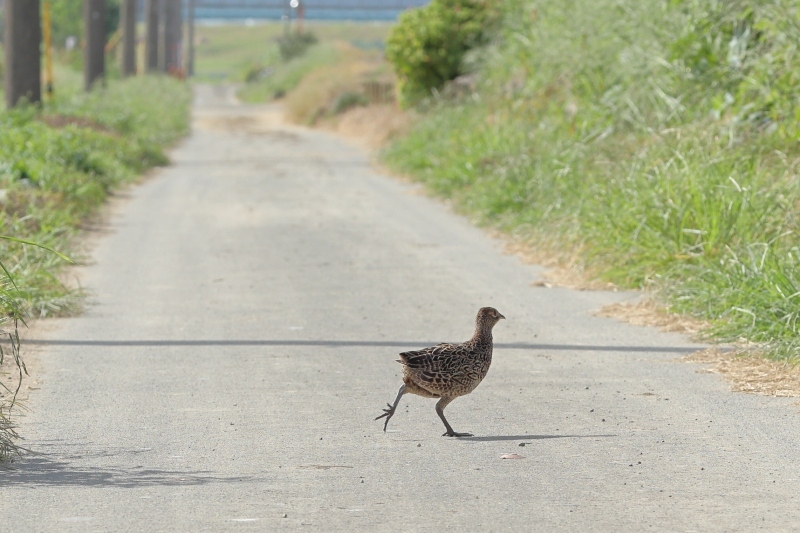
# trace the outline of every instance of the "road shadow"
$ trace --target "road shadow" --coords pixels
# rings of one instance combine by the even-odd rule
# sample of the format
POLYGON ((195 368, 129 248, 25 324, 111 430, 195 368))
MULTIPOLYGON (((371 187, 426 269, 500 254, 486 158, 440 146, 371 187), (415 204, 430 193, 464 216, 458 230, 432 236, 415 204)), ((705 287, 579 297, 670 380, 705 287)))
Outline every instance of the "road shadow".
MULTIPOLYGON (((324 347, 369 347, 420 348, 437 344, 436 342, 414 341, 372 341, 342 340, 237 340, 212 339, 206 340, 85 340, 50 339, 26 339, 22 342, 33 345, 54 346, 154 347, 177 346, 297 346, 324 347)), ((494 348, 502 349, 548 351, 580 351, 658 353, 694 353, 702 347, 694 346, 640 346, 598 345, 546 344, 512 343, 495 343, 494 348)))
MULTIPOLYGON (((223 476, 207 470, 179 470, 152 468, 137 466, 130 468, 121 468, 74 464, 67 458, 51 456, 47 454, 35 453, 26 453, 14 463, 0 468, 0 483, 4 486, 20 485, 29 486, 70 486, 134 488, 160 486, 195 486, 219 483, 233 483, 266 480, 252 476, 223 476)), ((100 454, 106 456, 115 454, 100 454)))
POLYGON ((507 441, 516 441, 514 440, 526 441, 550 439, 569 438, 609 438, 618 436, 613 434, 601 434, 599 435, 506 435, 482 436, 462 437, 458 438, 459 441, 478 442, 507 441))

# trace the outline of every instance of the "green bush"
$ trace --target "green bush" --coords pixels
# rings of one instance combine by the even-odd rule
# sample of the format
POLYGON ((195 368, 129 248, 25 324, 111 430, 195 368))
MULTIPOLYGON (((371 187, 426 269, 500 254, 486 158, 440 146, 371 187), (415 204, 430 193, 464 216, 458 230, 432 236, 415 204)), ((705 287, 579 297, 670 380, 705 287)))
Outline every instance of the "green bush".
POLYGON ((278 38, 279 51, 281 58, 285 61, 289 61, 297 57, 304 55, 309 47, 318 42, 316 36, 310 32, 299 32, 297 33, 288 33, 278 38))
POLYGON ((431 90, 441 88, 446 82, 455 78, 462 73, 462 62, 467 51, 486 42, 499 13, 497 0, 434 0, 424 7, 404 12, 388 38, 386 48, 386 57, 391 63, 397 76, 401 103, 408 104, 430 95, 431 90))

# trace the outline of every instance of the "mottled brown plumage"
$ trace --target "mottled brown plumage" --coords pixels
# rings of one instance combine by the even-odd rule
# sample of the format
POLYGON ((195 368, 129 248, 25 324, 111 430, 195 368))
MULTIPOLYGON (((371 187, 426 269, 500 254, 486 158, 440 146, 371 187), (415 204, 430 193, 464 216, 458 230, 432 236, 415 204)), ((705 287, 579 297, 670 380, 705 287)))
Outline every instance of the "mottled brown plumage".
POLYGON ((443 409, 456 398, 470 393, 477 387, 486 375, 491 364, 492 354, 492 329, 499 320, 506 318, 493 308, 485 307, 479 310, 476 319, 475 332, 470 340, 459 344, 441 344, 421 350, 401 353, 399 361, 403 366, 403 383, 393 404, 388 404, 383 413, 375 419, 385 418, 384 432, 402 396, 407 392, 430 398, 440 398, 435 410, 447 429, 443 436, 472 436, 468 433, 456 433, 445 419, 443 409))

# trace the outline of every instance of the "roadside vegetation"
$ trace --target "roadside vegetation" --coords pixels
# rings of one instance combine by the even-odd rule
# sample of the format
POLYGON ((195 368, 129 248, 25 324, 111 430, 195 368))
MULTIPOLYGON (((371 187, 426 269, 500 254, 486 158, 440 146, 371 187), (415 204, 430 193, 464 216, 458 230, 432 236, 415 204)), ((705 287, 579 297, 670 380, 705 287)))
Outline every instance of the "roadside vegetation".
MULTIPOLYGON (((410 133, 387 148, 384 159, 393 167, 423 182, 434 193, 454 200, 457 206, 483 224, 498 228, 525 241, 540 259, 582 267, 588 274, 624 287, 647 289, 666 309, 710 322, 706 336, 723 342, 747 341, 759 353, 793 362, 800 360, 800 182, 798 178, 800 119, 797 97, 800 81, 800 15, 794 2, 662 0, 505 1, 493 3, 499 10, 499 23, 489 45, 465 52, 456 75, 473 74, 475 81, 468 91, 447 91, 449 84, 440 82, 409 94, 407 104, 423 112, 410 133)), ((418 16, 435 28, 434 11, 418 16)), ((476 0, 447 0, 440 3, 487 4, 476 0)))
POLYGON ((80 307, 81 295, 78 289, 63 284, 60 274, 67 261, 53 249, 72 257, 76 255, 74 236, 81 225, 90 221, 103 201, 119 187, 136 179, 147 169, 168 162, 163 150, 188 131, 190 94, 186 84, 167 77, 153 76, 109 80, 105 88, 99 87, 90 94, 83 93, 81 74, 61 63, 56 72, 56 94, 40 107, 20 106, 10 111, 0 111, 0 235, 13 238, 0 238, 0 329, 5 328, 3 350, 0 355, 6 364, 1 370, 4 388, 0 388, 0 458, 11 453, 15 436, 8 415, 17 391, 5 383, 11 372, 25 371, 19 359, 17 324, 27 319, 70 314, 80 307), (24 244, 24 239, 40 246, 24 244))
POLYGON ((373 103, 394 102, 394 78, 390 66, 383 58, 384 44, 391 27, 388 23, 324 22, 306 22, 301 32, 293 24, 290 28, 279 23, 265 23, 250 25, 199 26, 198 31, 197 72, 200 80, 238 82, 242 84, 238 92, 239 98, 248 103, 263 103, 282 100, 292 121, 304 124, 313 124, 353 108, 373 103))

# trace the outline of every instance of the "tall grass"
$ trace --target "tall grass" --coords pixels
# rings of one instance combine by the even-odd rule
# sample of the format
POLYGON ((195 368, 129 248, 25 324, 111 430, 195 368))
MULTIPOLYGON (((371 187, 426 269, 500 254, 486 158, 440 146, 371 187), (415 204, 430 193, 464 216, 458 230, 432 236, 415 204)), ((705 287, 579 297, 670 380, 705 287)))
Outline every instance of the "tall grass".
POLYGON ((711 321, 710 336, 725 341, 744 339, 761 344, 772 356, 799 359, 798 322, 800 303, 799 253, 800 187, 797 177, 798 164, 796 94, 800 61, 794 43, 800 42, 797 7, 789 1, 677 2, 654 0, 544 0, 535 4, 520 0, 505 1, 506 20, 497 42, 473 58, 482 82, 478 91, 465 100, 426 102, 427 117, 410 134, 390 147, 385 156, 392 165, 421 179, 436 193, 456 199, 460 207, 484 222, 526 238, 536 247, 558 254, 566 249, 579 252, 584 267, 600 277, 626 287, 648 288, 670 309, 711 321))
MULTIPOLYGON (((42 108, 22 107, 0 113, 0 292, 0 333, 8 343, 4 350, 0 346, 0 365, 11 360, 20 380, 25 367, 19 356, 18 323, 26 318, 70 314, 80 305, 80 293, 60 283, 59 272, 66 263, 63 256, 53 253, 53 248, 70 254, 77 227, 92 216, 109 194, 122 185, 135 179, 147 168, 168 162, 163 150, 188 130, 190 93, 185 84, 169 78, 145 77, 112 81, 88 95, 80 90, 79 77, 66 71, 61 73, 55 100, 45 102, 42 108), (31 241, 40 245, 34 247, 21 241, 31 241)), ((10 416, 17 390, 3 389, 0 393, 0 460, 15 452, 17 435, 10 416)))
MULTIPOLYGON (((75 228, 91 214, 116 187, 135 178, 145 169, 167 161, 162 149, 188 129, 188 88, 179 82, 164 78, 143 77, 109 83, 108 89, 99 89, 88 95, 80 92, 61 94, 41 111, 28 107, 0 114, 0 234, 30 240, 58 250, 68 250, 75 228)), ((62 260, 45 250, 10 241, 0 241, 0 256, 17 283, 14 296, 33 317, 70 313, 78 301, 77 294, 62 285, 55 274, 62 260)))

